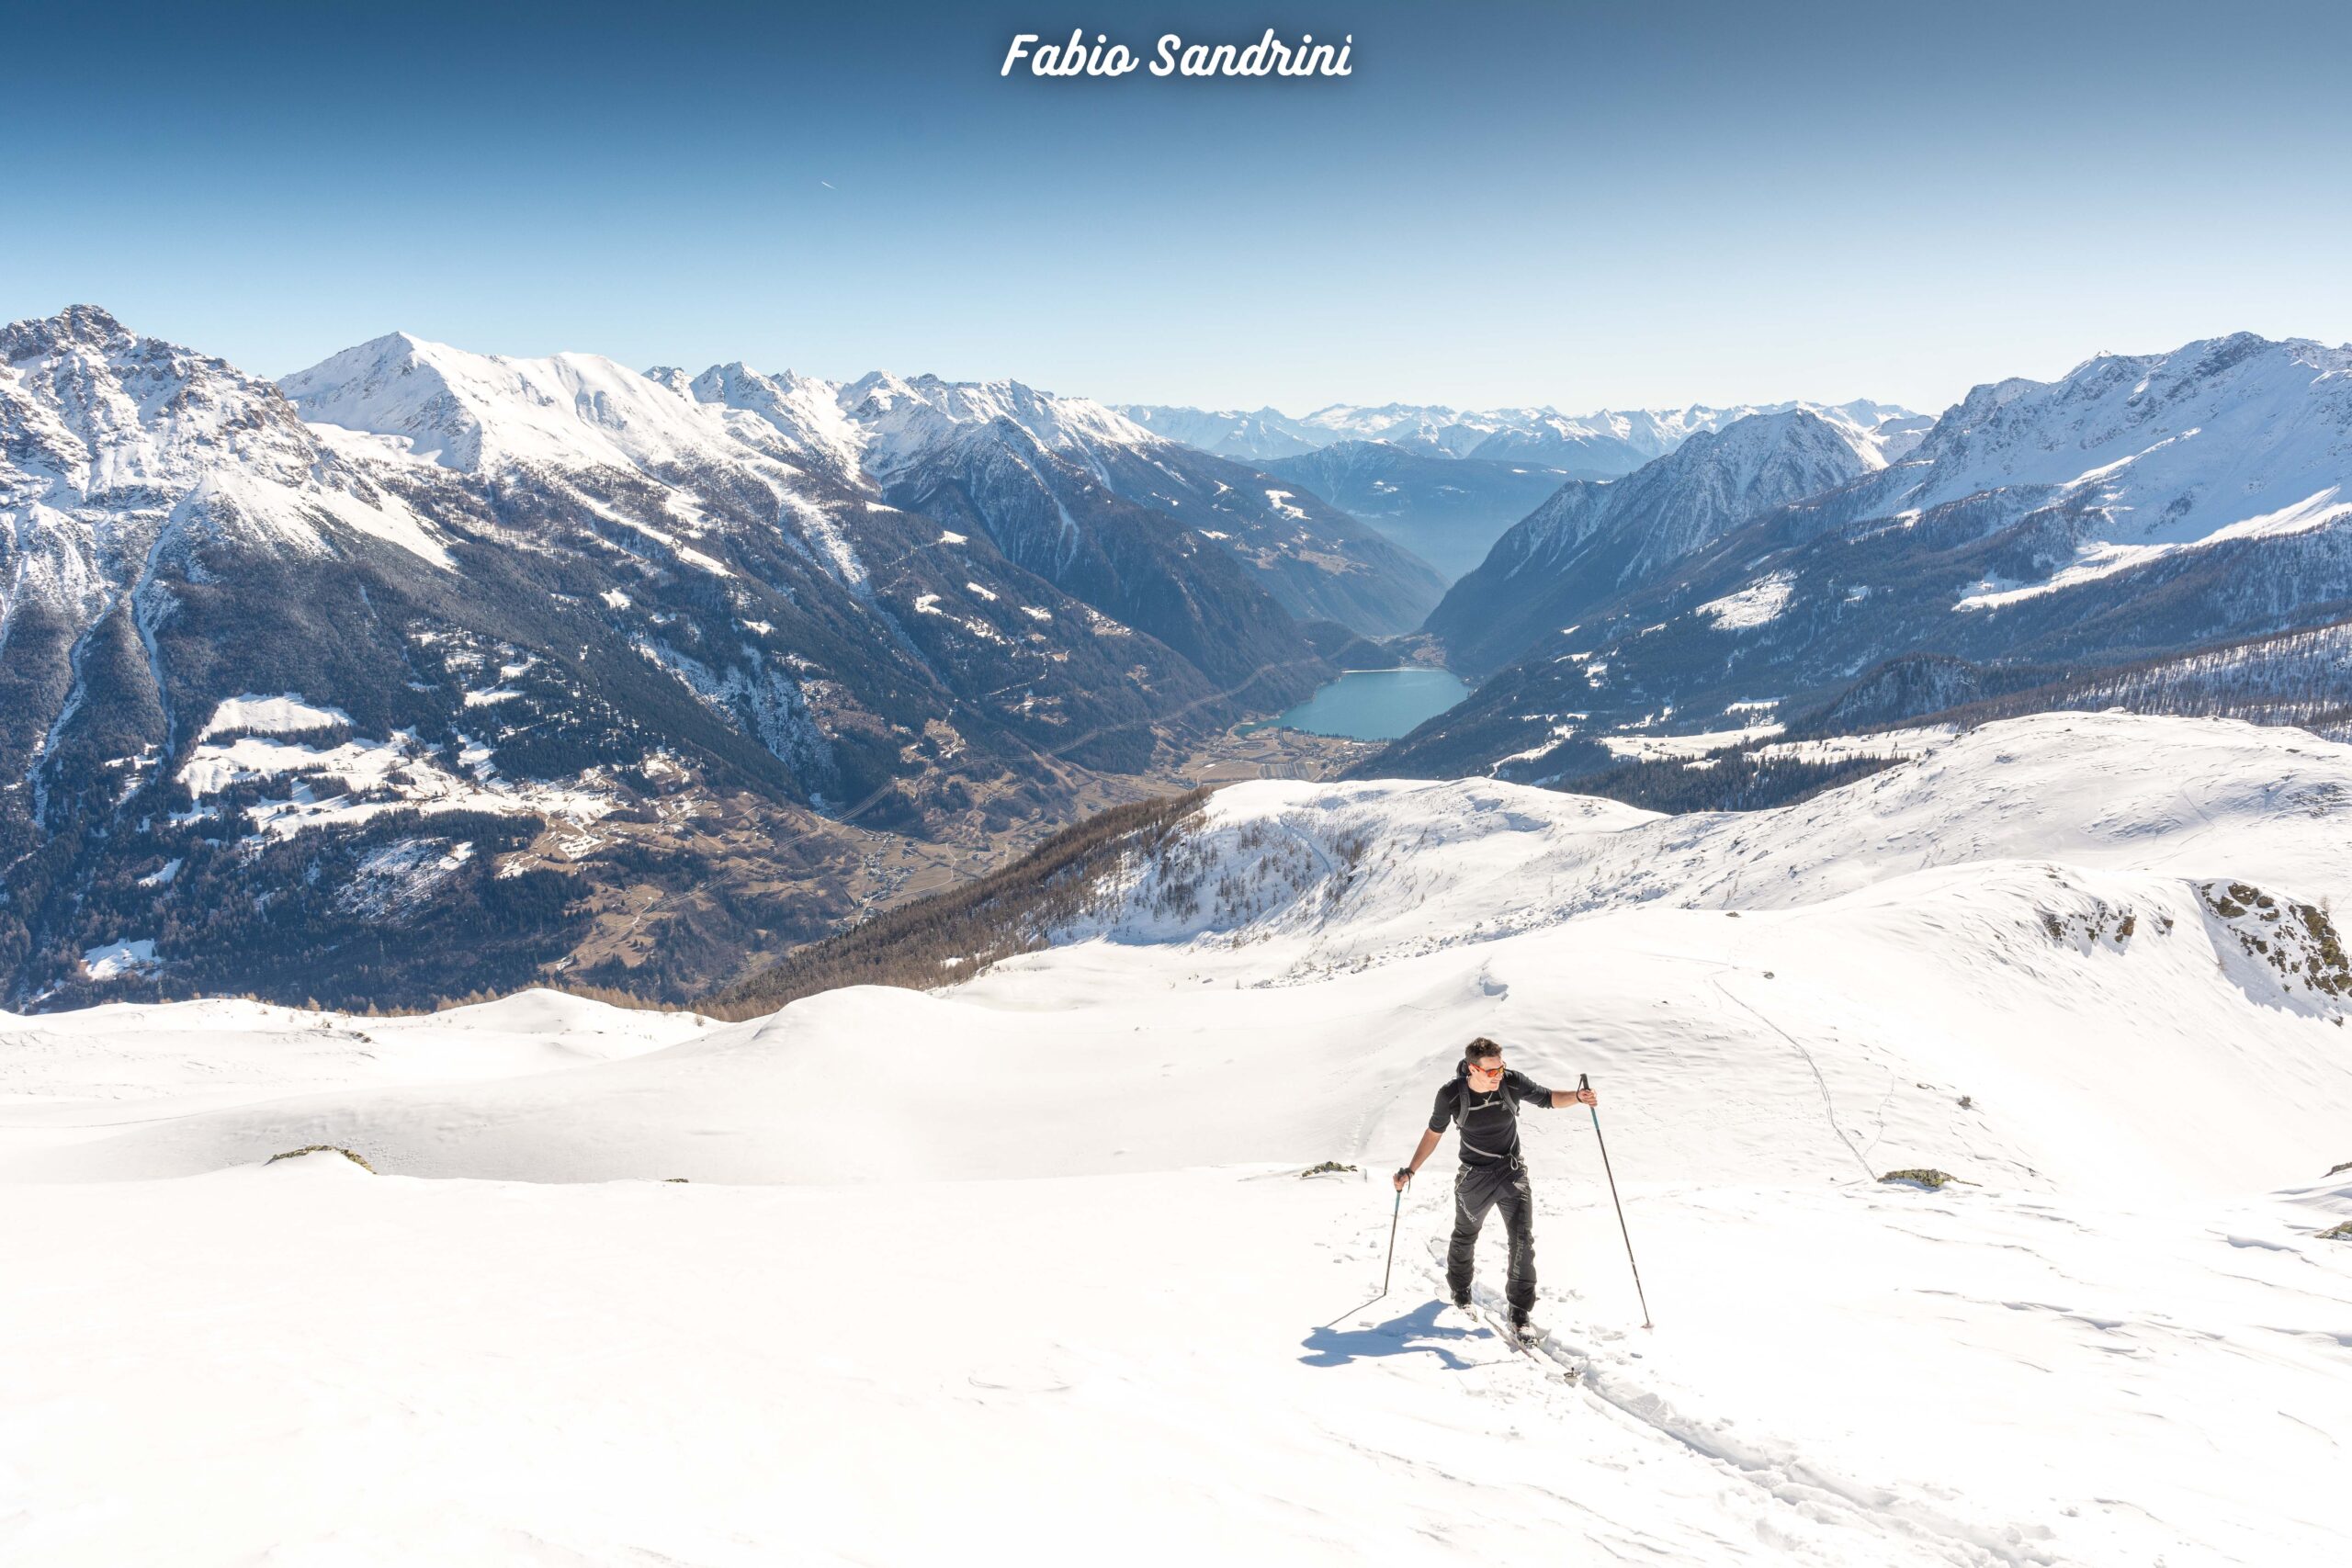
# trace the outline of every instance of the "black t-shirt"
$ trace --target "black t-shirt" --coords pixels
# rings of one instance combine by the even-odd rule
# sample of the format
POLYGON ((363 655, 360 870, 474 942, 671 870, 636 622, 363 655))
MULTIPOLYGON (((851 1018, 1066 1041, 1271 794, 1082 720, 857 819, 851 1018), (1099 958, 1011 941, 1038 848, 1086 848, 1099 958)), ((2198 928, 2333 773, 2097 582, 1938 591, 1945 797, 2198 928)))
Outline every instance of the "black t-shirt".
POLYGON ((1549 1108, 1553 1092, 1516 1071, 1506 1069, 1499 1089, 1485 1095, 1472 1089, 1466 1077, 1458 1073, 1438 1091, 1428 1129, 1440 1134, 1460 1115, 1460 1158, 1464 1165, 1491 1165, 1504 1162, 1518 1153, 1516 1103, 1532 1102, 1549 1108))

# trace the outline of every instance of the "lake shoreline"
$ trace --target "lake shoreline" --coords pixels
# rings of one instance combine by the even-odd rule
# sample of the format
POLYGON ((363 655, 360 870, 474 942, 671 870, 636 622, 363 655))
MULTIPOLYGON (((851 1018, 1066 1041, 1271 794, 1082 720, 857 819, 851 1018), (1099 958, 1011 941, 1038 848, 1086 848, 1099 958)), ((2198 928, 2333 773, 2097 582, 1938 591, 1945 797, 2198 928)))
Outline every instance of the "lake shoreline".
POLYGON ((1317 690, 1307 700, 1272 718, 1236 728, 1237 736, 1269 728, 1287 728, 1329 738, 1377 742, 1396 739, 1466 699, 1471 687, 1453 672, 1435 666, 1406 665, 1379 670, 1346 671, 1317 690), (1424 677, 1397 688, 1396 682, 1366 682, 1366 677, 1424 677))

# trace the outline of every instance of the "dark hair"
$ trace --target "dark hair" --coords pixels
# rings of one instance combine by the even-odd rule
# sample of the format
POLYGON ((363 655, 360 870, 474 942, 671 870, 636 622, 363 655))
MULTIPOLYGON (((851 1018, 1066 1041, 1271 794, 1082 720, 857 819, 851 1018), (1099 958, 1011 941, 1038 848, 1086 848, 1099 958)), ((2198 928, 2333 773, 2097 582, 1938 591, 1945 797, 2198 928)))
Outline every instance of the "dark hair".
POLYGON ((1489 1038, 1482 1036, 1475 1039, 1464 1048, 1464 1063, 1492 1058, 1499 1058, 1503 1053, 1499 1043, 1489 1038))

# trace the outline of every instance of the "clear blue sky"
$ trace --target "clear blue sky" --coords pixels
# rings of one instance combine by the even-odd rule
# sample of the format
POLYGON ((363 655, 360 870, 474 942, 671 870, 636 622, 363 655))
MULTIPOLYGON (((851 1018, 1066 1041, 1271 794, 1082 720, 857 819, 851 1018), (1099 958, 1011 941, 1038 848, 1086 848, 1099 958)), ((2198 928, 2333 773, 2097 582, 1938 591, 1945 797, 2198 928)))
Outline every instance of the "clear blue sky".
POLYGON ((277 375, 390 329, 510 355, 589 349, 637 365, 734 360, 841 377, 876 367, 1018 378, 1107 400, 1309 407, 1331 400, 1611 406, 1870 395, 1937 409, 1982 378, 2053 375, 2097 350, 2146 351, 2229 331, 2352 339, 2352 6, 2248 5, 1385 4, 1379 0, 956 5, 218 4, 44 6, 0 15, 11 80, 0 98, 0 319, 100 302, 133 325, 277 375), (1145 49, 1161 32, 1246 41, 1265 28, 1355 37, 1346 82, 1003 81, 997 68, 1014 31, 1064 35, 1078 21, 1145 49))

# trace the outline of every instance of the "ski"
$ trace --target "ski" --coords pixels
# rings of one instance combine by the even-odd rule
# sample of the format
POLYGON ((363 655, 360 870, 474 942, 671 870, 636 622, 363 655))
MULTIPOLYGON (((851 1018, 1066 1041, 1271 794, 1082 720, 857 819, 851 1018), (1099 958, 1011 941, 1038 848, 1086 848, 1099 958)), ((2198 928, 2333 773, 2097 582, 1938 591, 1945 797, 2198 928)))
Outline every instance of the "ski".
POLYGON ((1484 1306, 1476 1308, 1477 1314, 1489 1329, 1508 1344, 1532 1357, 1537 1356, 1547 1337, 1532 1325, 1523 1333, 1513 1331, 1505 1319, 1499 1319, 1484 1306))
POLYGON ((1474 1303, 1471 1314, 1504 1343, 1548 1371, 1555 1371, 1570 1383, 1579 1381, 1579 1369, 1554 1351, 1554 1341, 1547 1331, 1532 1326, 1526 1335, 1516 1334, 1510 1328, 1507 1319, 1498 1317, 1488 1307, 1474 1303))
MULTIPOLYGON (((1548 1332, 1531 1326, 1530 1336, 1525 1338, 1510 1330, 1506 1316, 1500 1316, 1483 1300, 1474 1287, 1472 1304, 1467 1310, 1470 1315, 1504 1343, 1571 1382, 1580 1382, 1580 1368, 1552 1349, 1553 1341, 1548 1332)), ((1427 1243, 1431 1258, 1442 1268, 1444 1254, 1442 1241, 1432 1236, 1427 1243)), ((1440 1296, 1442 1305, 1453 1306, 1449 1296, 1440 1296)))

